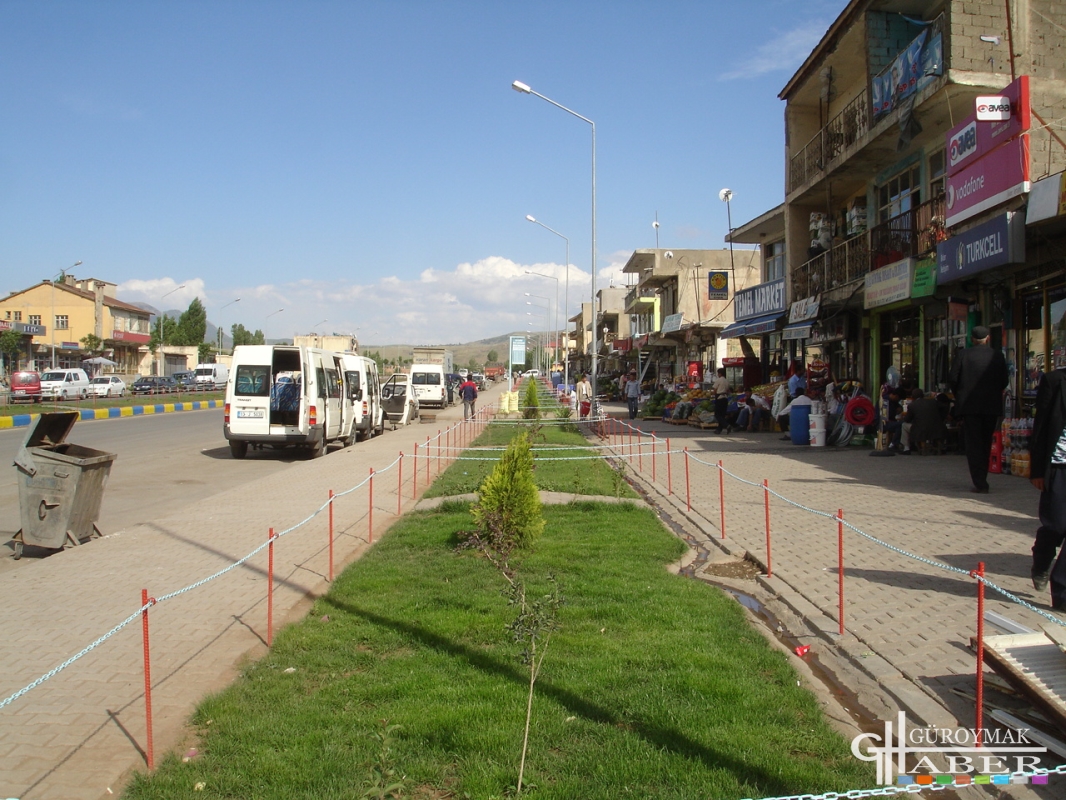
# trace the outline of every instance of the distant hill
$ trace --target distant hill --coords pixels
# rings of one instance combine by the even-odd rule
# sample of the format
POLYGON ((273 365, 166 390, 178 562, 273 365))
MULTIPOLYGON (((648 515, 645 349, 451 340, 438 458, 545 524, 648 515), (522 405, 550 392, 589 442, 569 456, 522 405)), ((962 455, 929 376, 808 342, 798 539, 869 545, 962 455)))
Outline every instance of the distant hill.
MULTIPOLYGON (((445 347, 452 351, 456 366, 466 366, 472 359, 480 365, 485 364, 489 350, 495 350, 502 363, 507 363, 509 336, 526 336, 524 332, 514 332, 466 343, 444 344, 439 346, 445 347)), ((383 358, 391 360, 398 357, 412 358, 415 345, 405 344, 389 344, 381 345, 360 342, 359 348, 362 353, 379 352, 383 358)))

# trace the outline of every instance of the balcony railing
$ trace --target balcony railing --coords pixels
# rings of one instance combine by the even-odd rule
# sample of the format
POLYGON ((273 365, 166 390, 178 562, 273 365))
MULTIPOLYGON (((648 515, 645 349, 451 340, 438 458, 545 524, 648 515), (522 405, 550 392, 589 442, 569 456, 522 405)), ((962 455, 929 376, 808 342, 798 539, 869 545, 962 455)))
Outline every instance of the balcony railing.
POLYGON ((869 129, 870 116, 866 90, 864 89, 854 98, 800 150, 791 157, 789 173, 789 192, 793 191, 807 183, 824 170, 830 162, 858 141, 869 129))
POLYGON ((944 211, 944 197, 940 196, 838 244, 792 271, 792 299, 798 300, 852 283, 864 278, 868 272, 909 257, 917 257, 933 250, 938 242, 944 239, 943 217, 944 211))

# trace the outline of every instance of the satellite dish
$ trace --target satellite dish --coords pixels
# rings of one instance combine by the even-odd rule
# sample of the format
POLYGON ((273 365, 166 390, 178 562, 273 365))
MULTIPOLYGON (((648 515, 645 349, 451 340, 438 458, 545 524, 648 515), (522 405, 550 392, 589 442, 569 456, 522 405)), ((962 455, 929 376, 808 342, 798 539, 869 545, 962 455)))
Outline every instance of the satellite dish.
POLYGON ((729 202, 731 199, 733 194, 731 189, 724 188, 719 191, 719 199, 724 202, 729 202))
POLYGON ((674 256, 673 252, 668 250, 665 254, 665 258, 669 260, 672 260, 674 256))
POLYGON ((657 221, 653 221, 652 226, 654 229, 658 229, 660 226, 659 222, 656 220, 657 221))

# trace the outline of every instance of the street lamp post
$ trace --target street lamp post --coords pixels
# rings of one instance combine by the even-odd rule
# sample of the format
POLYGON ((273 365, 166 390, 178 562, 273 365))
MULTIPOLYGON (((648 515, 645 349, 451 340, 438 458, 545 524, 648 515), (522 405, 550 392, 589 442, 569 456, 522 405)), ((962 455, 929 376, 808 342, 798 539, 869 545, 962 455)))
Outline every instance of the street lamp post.
POLYGON ((311 328, 311 332, 315 335, 316 339, 316 347, 319 343, 318 340, 318 336, 317 329, 320 325, 324 324, 329 321, 328 318, 322 320, 318 322, 311 328))
MULTIPOLYGON (((591 120, 537 92, 531 89, 528 85, 516 80, 512 84, 513 89, 521 93, 534 95, 589 124, 591 128, 591 267, 591 297, 594 308, 596 293, 597 246, 596 233, 596 144, 595 123, 591 120)), ((596 394, 597 378, 596 374, 597 366, 597 332, 593 324, 592 339, 591 380, 592 384, 593 398, 596 394)))
MULTIPOLYGON (((536 295, 526 292, 524 296, 545 300, 547 305, 543 307, 526 300, 526 304, 539 308, 545 309, 546 313, 545 334, 545 350, 547 347, 549 338, 548 333, 551 327, 551 299, 547 297, 536 295)), ((550 373, 550 368, 547 364, 545 372, 550 373)))
POLYGON ((264 344, 266 341, 266 320, 275 315, 284 311, 284 308, 281 308, 267 315, 264 319, 264 328, 263 332, 264 338, 264 344))
MULTIPOLYGON (((525 273, 553 280, 556 282, 554 329, 554 335, 556 338, 556 344, 554 352, 553 360, 558 360, 558 351, 561 334, 559 323, 559 279, 554 276, 534 271, 526 270, 525 273)), ((527 293, 528 296, 534 296, 527 293)))
MULTIPOLYGON (((62 275, 68 271, 65 269, 56 274, 51 281, 52 320, 51 321, 51 368, 55 370, 56 364, 55 349, 55 324, 56 320, 55 309, 55 281, 62 275)), ((70 269, 79 266, 84 262, 79 259, 70 269)))
MULTIPOLYGON (((159 365, 157 373, 158 377, 163 377, 165 365, 165 357, 164 353, 165 335, 164 319, 165 313, 161 311, 159 317, 159 365)), ((160 302, 169 295, 181 289, 185 288, 185 284, 182 284, 164 294, 160 298, 160 302)))
POLYGON ((223 329, 221 319, 221 311, 230 305, 239 302, 241 298, 236 298, 236 299, 227 303, 220 307, 219 314, 218 336, 219 342, 218 349, 220 355, 223 348, 223 338, 224 340, 223 329))
MULTIPOLYGON (((569 238, 543 223, 531 215, 526 215, 526 219, 531 222, 540 226, 564 240, 566 252, 563 310, 563 323, 566 325, 568 334, 569 318, 568 287, 569 269, 569 238)), ((565 349, 564 366, 564 384, 569 386, 569 347, 568 343, 565 349)), ((541 274, 539 273, 529 272, 532 274, 541 274)), ((559 327, 558 322, 557 318, 557 327, 559 327)))

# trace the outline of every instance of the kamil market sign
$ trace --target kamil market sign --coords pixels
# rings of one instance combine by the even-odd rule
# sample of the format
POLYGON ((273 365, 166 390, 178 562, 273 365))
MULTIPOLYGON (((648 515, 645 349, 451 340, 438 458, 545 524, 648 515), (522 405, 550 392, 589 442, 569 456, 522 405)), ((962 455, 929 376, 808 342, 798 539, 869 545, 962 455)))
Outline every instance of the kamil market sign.
POLYGON ((735 293, 734 319, 739 321, 758 316, 783 313, 786 309, 785 298, 785 282, 784 279, 764 283, 735 293))

